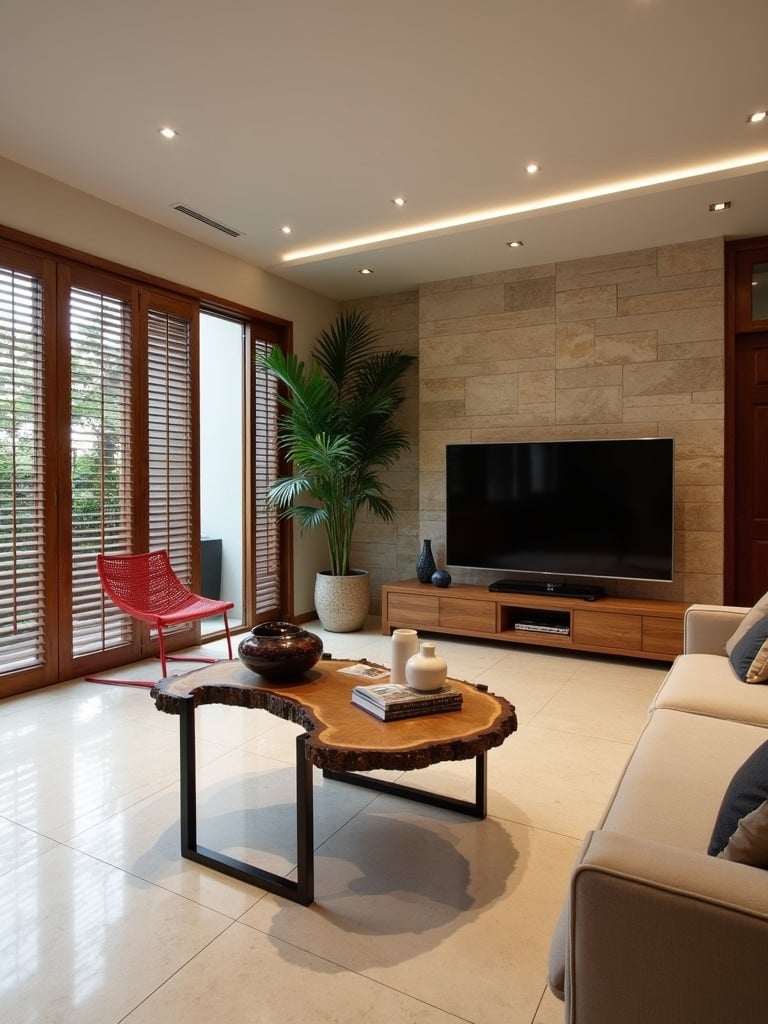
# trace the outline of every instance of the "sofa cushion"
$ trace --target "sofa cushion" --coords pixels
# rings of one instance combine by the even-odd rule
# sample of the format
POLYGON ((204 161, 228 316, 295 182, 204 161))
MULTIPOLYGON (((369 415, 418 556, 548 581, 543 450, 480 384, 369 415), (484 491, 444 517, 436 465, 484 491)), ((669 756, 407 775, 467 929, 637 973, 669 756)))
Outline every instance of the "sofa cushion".
MULTIPOLYGON (((766 738, 766 729, 702 715, 662 709, 653 712, 631 756, 599 826, 629 836, 696 852, 704 859, 723 795, 738 768, 766 738)), ((734 685, 743 690, 752 690, 734 679, 734 685)), ((725 657, 719 656, 728 673, 732 676, 725 657)))
POLYGON ((764 801, 753 811, 741 819, 736 830, 730 838, 727 845, 718 856, 724 859, 768 870, 768 801, 764 801))
POLYGON ((710 855, 716 856, 723 851, 736 831, 740 821, 768 799, 768 741, 761 744, 743 763, 734 775, 725 792, 712 834, 708 850, 710 855))
POLYGON ((744 617, 735 631, 725 645, 726 654, 730 656, 734 648, 738 642, 752 627, 757 622, 768 615, 768 591, 756 603, 744 617))
POLYGON ((768 614, 753 624, 751 628, 744 633, 732 648, 729 657, 730 664, 738 677, 743 681, 749 683, 759 683, 768 681, 768 614))
POLYGON ((768 688, 760 686, 747 686, 742 683, 731 668, 728 658, 722 655, 706 654, 689 654, 678 657, 652 702, 653 709, 671 709, 768 728, 768 688))

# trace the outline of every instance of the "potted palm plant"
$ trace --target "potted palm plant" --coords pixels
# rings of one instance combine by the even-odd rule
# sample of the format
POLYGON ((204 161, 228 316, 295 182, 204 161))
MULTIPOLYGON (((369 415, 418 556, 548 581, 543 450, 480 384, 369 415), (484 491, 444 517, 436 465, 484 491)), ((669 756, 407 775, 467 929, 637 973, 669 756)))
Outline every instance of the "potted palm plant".
POLYGON ((385 522, 395 518, 395 512, 379 473, 393 466, 410 445, 406 434, 393 425, 393 416, 404 399, 403 376, 415 358, 399 350, 377 351, 378 334, 371 328, 366 314, 355 310, 343 312, 316 338, 309 370, 294 354, 286 355, 277 345, 259 360, 284 386, 279 397, 283 409, 278 428, 279 445, 293 472, 272 482, 267 501, 279 509, 282 516, 295 520, 301 529, 325 528, 331 568, 316 575, 315 608, 325 629, 340 633, 362 628, 371 602, 367 571, 350 567, 350 553, 355 522, 363 508, 385 522))

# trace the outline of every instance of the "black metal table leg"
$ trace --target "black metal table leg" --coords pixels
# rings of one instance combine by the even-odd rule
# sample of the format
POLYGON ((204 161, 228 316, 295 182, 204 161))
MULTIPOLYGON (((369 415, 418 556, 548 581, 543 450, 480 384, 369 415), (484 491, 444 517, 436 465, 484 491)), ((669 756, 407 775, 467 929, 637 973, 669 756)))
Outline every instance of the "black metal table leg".
POLYGON ((487 815, 487 766, 486 751, 475 757, 475 801, 464 800, 430 792, 422 789, 351 772, 336 772, 328 770, 323 770, 323 776, 329 779, 371 789, 471 816, 483 820, 487 815))
POLYGON ((309 905, 314 900, 313 808, 312 765, 305 754, 306 733, 298 736, 296 742, 297 864, 298 881, 285 877, 198 845, 197 838, 196 762, 195 752, 195 714, 194 699, 190 697, 183 700, 180 706, 180 815, 181 855, 188 859, 303 905, 309 905))

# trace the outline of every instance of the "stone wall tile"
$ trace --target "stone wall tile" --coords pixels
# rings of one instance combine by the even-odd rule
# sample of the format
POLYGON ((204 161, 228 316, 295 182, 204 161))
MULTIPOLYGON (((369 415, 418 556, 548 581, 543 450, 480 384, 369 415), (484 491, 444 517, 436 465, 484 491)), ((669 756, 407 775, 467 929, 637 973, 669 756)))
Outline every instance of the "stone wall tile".
POLYGON ((480 288, 463 288, 435 294, 422 294, 420 316, 424 319, 437 321, 492 314, 504 311, 504 285, 494 285, 480 288))
POLYGON ((627 296, 618 299, 618 312, 619 316, 694 308, 699 309, 706 306, 712 306, 722 310, 723 298, 722 285, 712 287, 666 291, 627 296))
POLYGON ((724 262, 724 244, 722 236, 708 239, 674 244, 660 247, 658 253, 659 276, 675 275, 722 269, 724 262))
POLYGON ((657 249, 650 249, 558 262, 556 266, 557 289, 562 290, 608 284, 651 277, 656 277, 657 249))
POLYGON ((557 369, 593 365, 595 361, 595 324, 593 319, 584 321, 573 321, 563 324, 557 324, 556 333, 556 365, 557 369))
POLYGON ((605 422, 614 422, 621 419, 621 389, 617 387, 583 387, 557 391, 556 400, 556 415, 558 423, 571 423, 594 424, 605 422))
POLYGON ((714 287, 720 287, 723 283, 723 277, 722 270, 718 269, 686 274, 682 274, 665 277, 654 276, 620 283, 618 287, 618 297, 646 294, 714 287))
POLYGON ((667 360, 713 358, 722 357, 723 349, 723 341, 719 340, 692 342, 683 342, 679 344, 672 343, 661 346, 658 355, 659 359, 663 361, 667 360))
POLYGON ((658 338, 656 330, 630 333, 616 334, 605 334, 596 339, 595 348, 595 364, 619 364, 639 362, 648 362, 656 360, 658 356, 658 338))
POLYGON ((449 377, 447 378, 422 380, 420 387, 420 402, 463 402, 465 395, 465 378, 449 377))
POLYGON ((612 285, 603 286, 588 287, 565 291, 558 291, 556 298, 556 316, 559 323, 568 321, 615 316, 617 312, 616 286, 612 285))
POLYGON ((622 366, 602 366, 600 367, 588 367, 557 370, 556 385, 559 390, 588 387, 602 387, 622 384, 622 366))
POLYGON ((509 283, 505 285, 505 309, 509 311, 532 310, 548 310, 550 323, 554 319, 555 283, 553 277, 531 279, 521 282, 509 283))
POLYGON ((532 280, 540 278, 550 278, 554 280, 555 274, 555 268, 553 264, 542 264, 528 267, 514 268, 473 276, 469 280, 473 286, 482 285, 505 284, 532 280))
POLYGON ((490 376, 473 378, 466 381, 466 406, 468 410, 477 410, 486 415, 517 413, 519 408, 519 375, 515 374, 505 375, 495 374, 490 376))
POLYGON ((723 359, 692 359, 652 363, 627 365, 623 368, 625 393, 629 395, 668 394, 678 394, 698 390, 711 389, 715 383, 723 380, 723 359))
POLYGON ((519 375, 519 406, 541 405, 553 406, 555 401, 555 372, 552 370, 524 372, 519 375))

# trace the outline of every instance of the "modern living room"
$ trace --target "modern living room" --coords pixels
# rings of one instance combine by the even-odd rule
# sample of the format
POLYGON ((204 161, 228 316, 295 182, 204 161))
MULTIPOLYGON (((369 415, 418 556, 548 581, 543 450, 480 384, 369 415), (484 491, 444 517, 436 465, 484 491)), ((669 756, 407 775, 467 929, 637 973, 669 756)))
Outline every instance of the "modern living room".
MULTIPOLYGON (((291 322, 294 350, 307 360, 315 337, 340 310, 363 309, 382 340, 415 356, 399 418, 411 450, 385 478, 398 514, 393 523, 360 522, 352 558, 370 573, 372 606, 363 630, 334 634, 314 617, 313 584, 327 556, 319 536, 294 535, 291 616, 317 635, 332 656, 389 664, 392 640, 382 632, 381 587, 412 578, 424 537, 457 586, 487 587, 500 573, 447 562, 445 449, 452 444, 656 437, 675 440, 674 566, 669 582, 602 579, 609 597, 712 606, 753 603, 735 599, 725 482, 734 471, 729 455, 729 245, 768 236, 768 123, 761 43, 768 25, 764 5, 651 2, 588 3, 576 11, 518 5, 392 4, 376 12, 348 3, 290 3, 267 13, 239 3, 131 7, 131 20, 87 0, 68 11, 42 4, 51 31, 40 39, 40 8, 14 2, 0 46, 4 82, 19 98, 0 113, 0 222, 4 245, 36 239, 291 322), (231 239, 173 209, 181 200, 244 232, 231 239), (37 53, 41 89, 21 89, 31 53, 37 53), (93 47, 120 32, 124 50, 93 47), (729 33, 712 32, 712 19, 728 14, 729 33), (177 139, 161 139, 157 129, 176 123, 177 139), (276 166, 259 176, 265 147, 276 166), (249 126, 240 144, 226 132, 249 126)), ((0 884, 3 906, 0 1017, 9 1022, 271 1021, 384 1019, 538 1024, 605 1019, 567 1010, 548 985, 548 955, 585 836, 598 827, 674 658, 646 658, 460 634, 411 622, 447 661, 450 677, 488 688, 516 706, 518 730, 488 757, 488 816, 480 822, 315 776, 315 902, 305 908, 180 857, 178 724, 157 710, 146 689, 67 679, 1 699, 0 884)), ((295 867, 294 769, 296 725, 231 706, 198 709, 199 832, 204 843, 289 874, 295 867)), ((462 797, 473 789, 471 763, 457 760, 410 773, 423 788, 462 797)), ((126 680, 158 673, 157 662, 143 661, 110 672, 126 680)), ((728 779, 743 758, 735 739, 719 779, 728 779)), ((713 824, 721 794, 700 801, 713 824)), ((768 726, 751 716, 747 744, 768 726)), ((600 989, 613 969, 605 962, 593 977, 600 989)), ((768 918, 765 902, 754 902, 754 920, 768 918)), ((671 1019, 700 1021, 680 1005, 671 1019)), ((203 653, 226 657, 218 638, 203 653)), ((632 1021, 645 1019, 639 994, 632 1021)), ((758 995, 751 1020, 765 1015, 758 995)))

